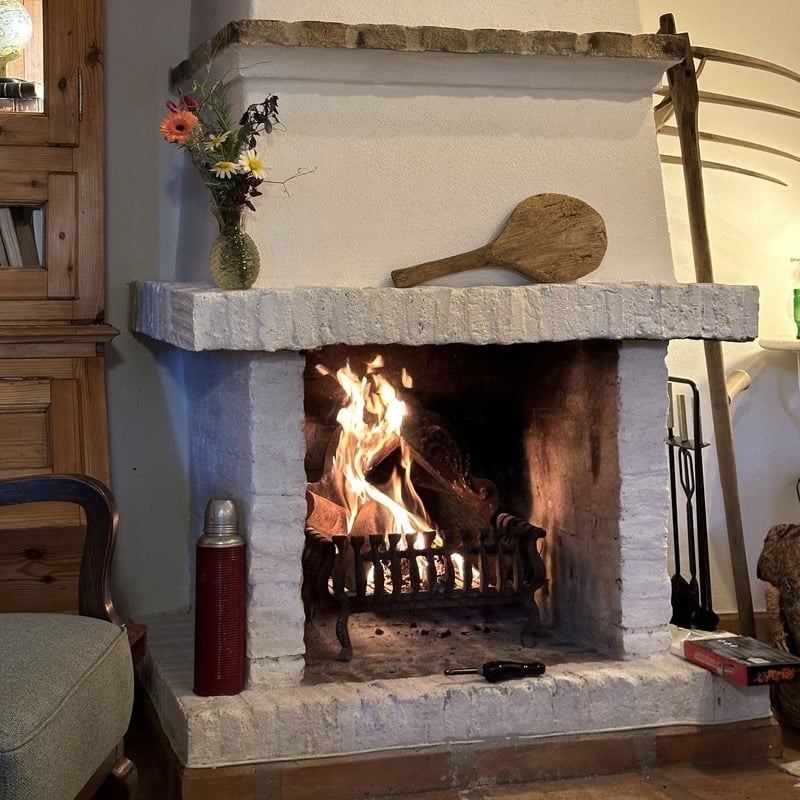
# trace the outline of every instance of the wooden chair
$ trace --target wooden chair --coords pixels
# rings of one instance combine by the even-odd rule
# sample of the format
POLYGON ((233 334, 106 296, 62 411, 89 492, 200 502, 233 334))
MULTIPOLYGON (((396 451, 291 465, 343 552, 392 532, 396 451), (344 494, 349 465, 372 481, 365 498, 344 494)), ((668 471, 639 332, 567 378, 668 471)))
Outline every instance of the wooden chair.
POLYGON ((78 614, 0 612, 0 800, 86 800, 93 797, 135 798, 137 769, 124 755, 122 744, 133 706, 133 668, 128 631, 116 611, 109 594, 109 575, 118 519, 115 501, 107 488, 91 477, 75 475, 53 475, 0 480, 0 506, 49 501, 76 503, 84 509, 86 532, 78 582, 78 614))

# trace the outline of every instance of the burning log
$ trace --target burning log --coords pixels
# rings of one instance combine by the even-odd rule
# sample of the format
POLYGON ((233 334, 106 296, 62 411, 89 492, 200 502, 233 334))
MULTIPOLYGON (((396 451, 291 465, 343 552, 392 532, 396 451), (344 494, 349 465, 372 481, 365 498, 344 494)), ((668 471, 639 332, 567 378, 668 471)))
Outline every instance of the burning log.
POLYGON ((393 527, 393 518, 389 509, 384 505, 374 500, 369 500, 360 507, 353 522, 350 532, 351 536, 368 536, 380 531, 391 531, 393 527))
MULTIPOLYGON (((380 516, 391 524, 385 527, 360 528, 367 533, 486 526, 498 509, 498 491, 493 481, 471 477, 469 453, 452 425, 443 417, 418 406, 413 397, 401 391, 412 386, 411 378, 403 370, 397 382, 390 381, 382 357, 378 356, 366 365, 366 372, 361 378, 348 365, 336 371, 318 364, 314 373, 335 377, 346 398, 337 415, 338 435, 330 435, 321 463, 325 471, 320 480, 309 485, 310 491, 344 509, 350 528, 359 506, 376 498, 390 509, 389 515, 380 516), (398 502, 413 518, 398 526, 398 502), (418 491, 426 492, 424 502, 418 491)), ((324 521, 309 520, 310 527, 330 535, 340 532, 342 526, 332 517, 333 528, 324 521)), ((313 432, 309 437, 318 451, 322 443, 313 432)))
MULTIPOLYGON (((479 525, 485 525, 497 511, 499 499, 496 485, 491 480, 472 477, 470 473, 470 460, 468 452, 459 439, 451 425, 442 417, 427 411, 419 411, 404 420, 402 434, 410 449, 413 462, 425 473, 417 479, 428 488, 449 494, 469 508, 480 520, 479 525)), ((464 522, 452 520, 446 523, 447 527, 464 522)))
POLYGON ((306 492, 307 510, 306 526, 330 537, 347 533, 347 513, 344 507, 308 489, 306 492))
POLYGON ((320 480, 307 485, 307 490, 328 501, 343 508, 346 508, 346 504, 344 488, 344 478, 340 471, 336 470, 328 470, 320 480))

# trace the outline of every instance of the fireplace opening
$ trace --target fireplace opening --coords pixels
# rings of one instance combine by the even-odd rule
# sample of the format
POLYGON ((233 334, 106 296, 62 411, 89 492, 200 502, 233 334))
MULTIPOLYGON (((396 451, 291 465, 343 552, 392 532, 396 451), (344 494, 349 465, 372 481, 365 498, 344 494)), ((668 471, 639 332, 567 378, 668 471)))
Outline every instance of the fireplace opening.
POLYGON ((619 469, 616 438, 618 410, 618 344, 608 341, 506 345, 330 346, 307 352, 305 373, 306 465, 309 510, 304 557, 307 679, 371 678, 435 672, 470 660, 500 657, 554 662, 614 654, 615 628, 619 621, 619 469), (357 401, 356 418, 375 420, 376 406, 391 419, 393 402, 403 402, 405 414, 395 433, 389 420, 362 432, 361 466, 369 486, 361 501, 342 500, 341 441, 349 436, 350 392, 367 384, 375 394, 357 401), (386 506, 398 501, 413 519, 397 520, 386 506), (374 502, 375 491, 391 496, 387 505, 374 502))

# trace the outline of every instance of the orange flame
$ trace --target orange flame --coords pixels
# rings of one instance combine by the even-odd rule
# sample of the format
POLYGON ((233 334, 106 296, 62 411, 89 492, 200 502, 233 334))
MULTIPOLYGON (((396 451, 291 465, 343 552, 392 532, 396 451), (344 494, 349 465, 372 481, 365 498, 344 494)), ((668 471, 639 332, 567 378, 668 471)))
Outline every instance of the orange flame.
MULTIPOLYGON (((368 502, 374 501, 380 509, 383 530, 377 529, 375 533, 413 533, 432 530, 433 526, 421 501, 410 480, 412 461, 411 450, 401 434, 403 420, 408 413, 407 405, 398 395, 396 390, 380 371, 385 365, 380 355, 367 365, 365 375, 360 378, 351 368, 349 362, 333 374, 321 365, 316 368, 323 374, 334 375, 345 393, 346 401, 337 414, 340 433, 332 464, 333 473, 341 475, 343 497, 347 514, 347 531, 351 532, 359 513, 368 502), (385 457, 399 449, 399 465, 395 466, 390 477, 382 485, 369 481, 370 473, 385 457)), ((403 386, 410 387, 413 383, 404 369, 402 379, 403 386)))

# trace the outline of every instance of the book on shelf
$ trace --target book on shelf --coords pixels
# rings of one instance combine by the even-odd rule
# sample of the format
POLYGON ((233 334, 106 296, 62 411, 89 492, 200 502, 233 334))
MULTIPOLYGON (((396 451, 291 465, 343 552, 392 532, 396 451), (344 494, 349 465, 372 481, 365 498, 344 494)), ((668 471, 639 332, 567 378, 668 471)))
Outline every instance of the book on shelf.
POLYGON ((14 206, 11 210, 21 254, 22 264, 26 266, 39 266, 41 262, 34 229, 34 213, 37 209, 31 206, 14 206))
POLYGON ((23 266, 23 261, 15 226, 10 206, 0 207, 0 237, 4 246, 9 266, 23 266))
POLYGON ((38 257, 37 263, 41 266, 44 262, 45 255, 44 244, 44 212, 42 207, 33 207, 31 215, 31 224, 38 257))
POLYGON ((40 95, 38 86, 35 82, 12 78, 5 77, 0 79, 0 98, 9 99, 31 99, 36 98, 40 95))

